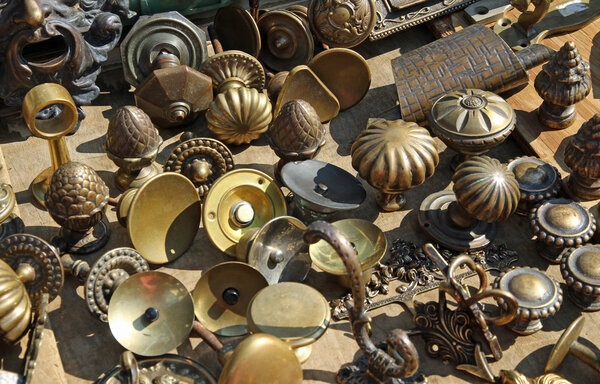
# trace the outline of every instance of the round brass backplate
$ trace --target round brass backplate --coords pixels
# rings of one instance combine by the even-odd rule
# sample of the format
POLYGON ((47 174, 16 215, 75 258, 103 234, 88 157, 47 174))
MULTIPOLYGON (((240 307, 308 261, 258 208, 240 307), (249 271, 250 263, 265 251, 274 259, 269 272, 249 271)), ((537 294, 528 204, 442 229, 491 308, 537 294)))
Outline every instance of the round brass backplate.
POLYGON ((194 309, 198 321, 212 332, 222 336, 239 336, 247 333, 247 323, 246 316, 249 303, 256 293, 269 284, 259 271, 245 263, 233 261, 219 264, 205 272, 198 281, 193 291, 194 309))
POLYGON ((261 49, 261 38, 257 24, 248 11, 238 5, 233 4, 219 9, 215 15, 213 23, 218 37, 224 50, 237 50, 245 52, 255 57, 258 57, 261 49))
POLYGON ((331 48, 320 53, 315 56, 308 65, 309 67, 331 91, 337 98, 340 104, 340 110, 343 111, 355 105, 363 99, 369 89, 371 82, 371 72, 367 61, 359 54, 352 50, 344 48, 331 48))
POLYGON ((132 198, 127 217, 127 227, 131 241, 135 249, 151 264, 163 264, 174 260, 183 254, 191 245, 199 228, 201 216, 201 207, 197 190, 191 181, 181 174, 170 172, 165 172, 154 177, 145 183, 132 198))
POLYGON ((192 328, 194 319, 194 305, 190 294, 181 282, 168 274, 156 271, 136 273, 123 282, 113 293, 108 310, 108 320, 111 331, 116 340, 125 348, 139 355, 146 356, 156 356, 164 354, 177 347, 187 339, 192 328))
POLYGON ((253 228, 261 227, 270 220, 275 217, 286 215, 287 209, 284 196, 274 180, 264 173, 253 169, 237 169, 226 174, 216 181, 208 192, 205 198, 203 214, 203 222, 207 235, 215 247, 231 256, 235 256, 235 247, 245 232, 253 228))
POLYGON ((349 48, 357 45, 366 40, 374 28, 377 18, 377 9, 374 0, 313 0, 309 2, 308 11, 308 18, 311 30, 319 40, 331 47, 340 47, 349 48))

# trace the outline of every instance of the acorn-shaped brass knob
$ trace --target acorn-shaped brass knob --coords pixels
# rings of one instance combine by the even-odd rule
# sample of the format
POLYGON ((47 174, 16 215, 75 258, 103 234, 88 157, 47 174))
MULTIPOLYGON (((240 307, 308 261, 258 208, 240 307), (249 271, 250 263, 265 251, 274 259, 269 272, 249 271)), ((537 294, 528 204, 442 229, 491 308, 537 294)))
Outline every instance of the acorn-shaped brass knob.
POLYGON ((567 41, 555 55, 545 64, 535 80, 534 85, 537 92, 544 101, 538 110, 538 117, 541 123, 550 128, 561 129, 568 127, 575 121, 575 104, 586 98, 590 91, 592 83, 589 64, 582 59, 573 41, 567 41))
POLYGON ((515 127, 516 115, 509 103, 501 97, 491 92, 477 89, 466 89, 447 93, 438 99, 433 105, 429 113, 429 122, 432 132, 442 140, 445 144, 460 153, 452 159, 451 165, 454 170, 463 161, 475 155, 479 155, 500 144, 509 136, 515 127))
POLYGON ((107 155, 119 168, 115 173, 115 181, 118 188, 123 191, 129 188, 138 188, 148 179, 160 172, 160 168, 153 165, 162 141, 158 131, 154 126, 150 118, 142 109, 132 106, 125 106, 118 109, 114 116, 110 119, 106 137, 105 148, 107 155))
MULTIPOLYGON (((553 315, 560 309, 563 299, 562 291, 558 283, 550 276, 546 273, 535 268, 523 267, 509 270, 500 274, 496 279, 494 283, 494 288, 502 289, 509 292, 514 295, 519 305, 515 319, 509 326, 512 330, 520 334, 527 335, 531 334, 543 328, 541 320, 553 315)), ((502 299, 497 299, 500 306, 505 310, 506 305, 502 299)))
POLYGON ((530 214, 530 226, 533 232, 537 237, 537 244, 538 254, 551 263, 559 263, 562 257, 562 253, 566 248, 578 246, 589 241, 596 230, 596 221, 587 208, 571 200, 562 198, 556 198, 544 202, 536 207, 530 214))
POLYGON ((69 162, 59 167, 52 177, 45 199, 47 209, 52 218, 62 227, 58 238, 54 239, 61 251, 73 253, 90 253, 104 246, 108 240, 110 233, 106 225, 102 220, 106 209, 109 196, 109 190, 107 186, 97 173, 90 167, 84 164, 76 162, 69 162))
POLYGON ((0 183, 0 240, 1 240, 10 235, 17 233, 24 233, 24 224, 22 219, 13 212, 16 205, 16 197, 11 185, 3 183, 0 183))
POLYGON ((516 211, 520 198, 519 184, 513 173, 497 160, 486 156, 475 156, 459 165, 453 176, 453 191, 442 191, 434 193, 425 198, 420 206, 419 217, 419 223, 428 235, 439 243, 449 248, 462 251, 475 250, 486 247, 496 235, 496 222, 503 220, 516 211))
POLYGON ((352 167, 358 171, 360 176, 368 181, 370 185, 378 190, 376 201, 379 207, 385 211, 395 211, 400 209, 406 204, 402 192, 421 184, 428 178, 432 176, 439 161, 439 157, 434 140, 426 129, 419 126, 415 123, 401 120, 390 121, 383 119, 377 119, 370 122, 366 130, 360 133, 351 147, 352 167))
POLYGON ((269 129, 268 134, 269 143, 271 147, 280 158, 280 160, 277 165, 277 175, 280 171, 282 166, 289 161, 303 160, 312 159, 323 142, 325 137, 325 130, 321 123, 318 115, 314 108, 306 101, 298 99, 294 99, 284 104, 269 129))
POLYGON ((600 114, 596 114, 591 119, 584 123, 575 135, 574 134, 565 149, 564 158, 565 163, 572 171, 569 180, 569 187, 572 193, 579 198, 586 200, 594 200, 600 198, 600 114))
POLYGON ((568 249, 561 260, 560 268, 563 277, 568 287, 568 294, 572 301, 580 308, 585 311, 596 311, 600 310, 600 245, 594 244, 589 244, 574 248, 568 249))
POLYGON ((0 312, 0 336, 6 343, 12 343, 20 339, 26 331, 31 321, 31 302, 23 281, 28 276, 25 274, 19 275, 5 262, 0 259, 0 296, 5 304, 0 312))
POLYGON ((541 201, 550 199, 556 197, 560 190, 560 183, 561 179, 560 174, 555 167, 535 157, 519 157, 510 161, 507 165, 507 169, 513 172, 518 182, 521 196, 519 204, 516 213, 520 215, 524 215, 528 216, 532 208, 541 201))

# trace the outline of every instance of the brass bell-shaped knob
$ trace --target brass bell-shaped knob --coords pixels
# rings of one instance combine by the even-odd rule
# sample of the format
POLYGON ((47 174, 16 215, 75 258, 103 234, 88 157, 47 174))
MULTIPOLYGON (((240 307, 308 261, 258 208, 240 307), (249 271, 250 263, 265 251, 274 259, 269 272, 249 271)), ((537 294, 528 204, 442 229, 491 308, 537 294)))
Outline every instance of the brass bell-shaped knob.
POLYGON ((516 213, 520 215, 524 215, 528 216, 533 208, 542 201, 556 197, 560 190, 561 176, 557 169, 553 166, 535 157, 519 157, 510 161, 507 165, 507 169, 513 172, 519 184, 519 188, 521 196, 519 204, 516 213))
POLYGON ((432 194, 423 200, 419 213, 419 224, 431 238, 448 248, 463 251, 482 249, 490 243, 496 234, 496 222, 503 220, 516 211, 520 198, 519 184, 513 173, 497 160, 486 156, 475 156, 459 165, 453 176, 453 191, 443 191, 432 194))
POLYGON ((580 308, 585 311, 596 311, 600 310, 600 245, 594 244, 587 244, 578 247, 568 249, 562 258, 560 267, 562 275, 568 287, 569 298, 580 308))
POLYGON ((600 159, 598 155, 600 148, 600 114, 596 114, 592 118, 582 125, 576 134, 572 136, 565 149, 564 158, 564 162, 572 171, 569 180, 569 190, 577 197, 586 200, 594 200, 600 198, 600 159))

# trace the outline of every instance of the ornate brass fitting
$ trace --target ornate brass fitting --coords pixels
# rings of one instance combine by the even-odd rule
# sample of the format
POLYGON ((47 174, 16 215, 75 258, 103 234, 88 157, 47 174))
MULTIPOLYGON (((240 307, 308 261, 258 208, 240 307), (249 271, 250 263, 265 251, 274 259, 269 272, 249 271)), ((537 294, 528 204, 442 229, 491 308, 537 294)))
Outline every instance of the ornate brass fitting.
POLYGON ((415 123, 400 120, 390 121, 382 119, 369 120, 367 128, 358 135, 351 148, 352 166, 372 186, 378 190, 376 198, 377 205, 384 211, 395 211, 403 208, 406 203, 403 192, 423 183, 426 179, 432 176, 439 161, 439 157, 434 140, 426 129, 419 126, 415 123))
POLYGON ((559 263, 563 255, 565 248, 578 246, 590 240, 596 230, 596 221, 587 208, 571 200, 560 198, 556 198, 544 202, 536 207, 530 214, 530 226, 533 232, 537 237, 537 249, 540 256, 552 263, 559 263))
POLYGON ((496 222, 506 219, 516 210, 520 199, 519 184, 513 173, 497 160, 486 156, 476 156, 460 164, 453 176, 453 191, 442 191, 434 193, 425 198, 421 204, 418 218, 420 225, 430 237, 447 248, 462 251, 476 250, 484 248, 492 241, 496 234, 496 222))
POLYGON ((508 102, 494 93, 477 89, 466 89, 447 93, 436 100, 429 112, 429 124, 433 133, 441 139, 445 144, 459 153, 452 158, 451 167, 455 169, 462 162, 473 156, 482 154, 503 142, 512 132, 515 126, 516 114, 508 102))
POLYGON ((553 166, 535 157, 519 157, 510 161, 507 165, 507 169, 513 172, 519 184, 519 188, 521 197, 519 203, 516 213, 520 215, 528 216, 533 208, 542 201, 557 197, 560 189, 561 176, 557 169, 553 166))
POLYGON ((578 341, 579 337, 584 325, 584 317, 582 316, 573 321, 563 333, 553 348, 548 359, 544 372, 551 372, 556 370, 560 365, 568 354, 570 354, 596 370, 600 373, 600 351, 596 348, 591 348, 583 344, 578 341))
POLYGON ((154 161, 158 153, 159 148, 162 143, 162 139, 150 118, 142 109, 132 106, 125 106, 118 109, 114 116, 110 119, 104 145, 107 155, 119 168, 114 174, 117 187, 122 191, 130 188, 139 188, 145 181, 161 172, 160 168, 154 165, 154 161))
POLYGON ((595 311, 600 310, 600 246, 588 244, 574 248, 568 249, 562 258, 560 267, 562 275, 568 287, 568 294, 572 301, 580 308, 585 311, 595 311))
POLYGON ((13 212, 16 205, 16 197, 11 185, 3 183, 0 183, 0 241, 6 237, 18 233, 24 233, 24 223, 22 219, 13 212))
POLYGON ((536 91, 544 101, 538 110, 538 117, 541 123, 550 128, 561 129, 569 127, 575 121, 575 104, 587 97, 591 90, 592 85, 589 64, 582 59, 573 41, 568 41, 561 48, 544 66, 536 78, 534 84, 536 91))
POLYGON ((582 125, 576 134, 572 136, 565 149, 564 158, 565 163, 572 171, 569 180, 569 187, 572 193, 579 198, 586 200, 592 200, 600 198, 600 114, 596 114, 592 118, 582 125))
POLYGON ((109 196, 109 190, 107 186, 97 173, 90 167, 84 164, 75 162, 69 162, 60 166, 53 175, 48 189, 45 196, 45 204, 49 214, 61 227, 58 237, 53 239, 53 243, 63 252, 86 254, 93 252, 101 248, 107 243, 110 232, 103 220, 109 196))

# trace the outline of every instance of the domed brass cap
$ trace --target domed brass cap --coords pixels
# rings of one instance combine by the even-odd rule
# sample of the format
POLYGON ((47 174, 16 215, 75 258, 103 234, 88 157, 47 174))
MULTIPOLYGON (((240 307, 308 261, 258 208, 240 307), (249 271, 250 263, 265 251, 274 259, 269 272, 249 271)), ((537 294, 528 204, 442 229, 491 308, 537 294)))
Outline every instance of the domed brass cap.
POLYGON ((218 139, 228 144, 233 144, 238 145, 250 142, 258 138, 261 134, 267 130, 272 119, 272 107, 267 95, 260 93, 255 89, 251 88, 232 88, 218 95, 211 104, 206 116, 208 127, 215 135, 218 139))
POLYGON ((0 337, 7 343, 11 344, 21 338, 26 331, 31 321, 31 302, 24 284, 19 277, 6 262, 0 260, 0 297, 2 297, 2 308, 0 308, 0 337))
MULTIPOLYGON (((546 273, 535 268, 525 267, 517 268, 501 273, 496 279, 494 283, 494 288, 498 288, 512 293, 517 300, 519 307, 514 321, 509 327, 517 333, 526 335, 534 333, 542 328, 541 320, 554 315, 560 308, 563 300, 562 291, 558 283, 546 273)), ((497 298, 498 303, 506 311, 506 305, 501 298, 497 298)))
POLYGON ((600 310, 600 245, 593 245, 590 244, 568 249, 561 260, 560 268, 563 277, 568 287, 569 296, 576 305, 583 310, 588 311, 595 311, 600 310))
POLYGON ((521 195, 520 202, 518 207, 516 213, 522 215, 529 215, 530 211, 535 205, 543 200, 547 200, 556 197, 560 190, 560 184, 561 178, 557 168, 535 157, 519 157, 510 161, 507 165, 507 169, 515 174, 518 182, 521 195))
POLYGON ((596 114, 589 120, 583 124, 576 134, 572 136, 565 149, 564 156, 565 163, 572 171, 569 180, 569 189, 578 197, 585 200, 594 200, 600 198, 600 114, 596 114))
POLYGON ((590 240, 596 229, 596 220, 587 209, 574 201, 562 198, 557 198, 546 201, 534 209, 530 215, 530 224, 533 234, 537 236, 538 248, 538 253, 547 260, 553 263, 559 263, 562 256, 561 254, 564 248, 578 246, 590 240))
POLYGON ((309 2, 308 13, 308 17, 311 30, 319 40, 331 47, 340 47, 349 48, 357 45, 367 39, 375 26, 377 9, 373 0, 341 0, 337 1, 327 0, 314 0, 309 2))
POLYGON ((244 52, 232 50, 218 53, 207 60, 202 66, 201 71, 212 78, 213 87, 216 93, 220 93, 232 87, 241 87, 254 88, 260 92, 264 88, 265 82, 265 73, 263 68, 259 61, 254 57, 244 52))
POLYGON ((432 176, 439 161, 439 157, 434 140, 426 129, 419 126, 415 123, 400 120, 390 121, 382 119, 377 119, 368 125, 367 129, 360 133, 351 147, 352 165, 369 184, 378 190, 376 200, 379 207, 386 211, 393 211, 401 209, 406 204, 401 192, 423 183, 426 179, 432 176))

